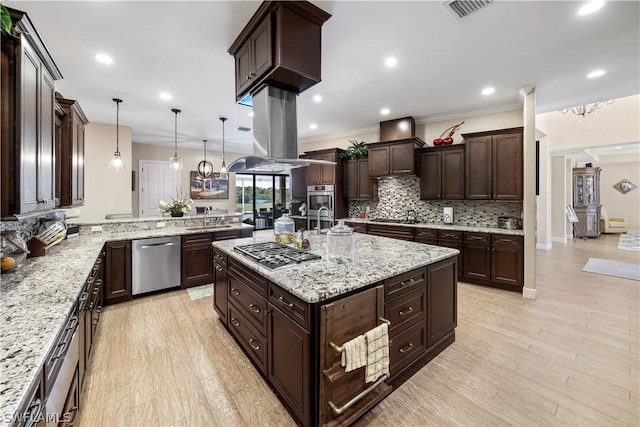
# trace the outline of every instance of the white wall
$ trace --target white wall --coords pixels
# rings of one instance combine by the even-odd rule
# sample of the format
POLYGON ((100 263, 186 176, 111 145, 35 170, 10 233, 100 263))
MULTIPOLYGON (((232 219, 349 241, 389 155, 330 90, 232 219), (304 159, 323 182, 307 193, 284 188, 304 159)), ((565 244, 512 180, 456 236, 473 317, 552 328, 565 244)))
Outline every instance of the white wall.
POLYGON ((523 296, 526 298, 536 298, 536 283, 535 279, 536 255, 536 239, 535 235, 536 229, 536 117, 535 109, 536 101, 536 91, 534 87, 529 93, 525 95, 523 102, 522 119, 524 123, 523 152, 523 206, 524 254, 524 279, 523 296))
POLYGON ((636 160, 631 162, 595 164, 593 165, 601 168, 600 181, 600 200, 601 204, 607 211, 610 216, 615 217, 625 217, 627 222, 628 228, 632 230, 640 230, 640 188, 637 188, 625 194, 620 193, 612 186, 623 179, 627 179, 640 187, 640 162, 636 160))
POLYGON ((131 127, 119 125, 119 148, 127 171, 114 171, 107 168, 116 148, 116 126, 102 123, 89 123, 85 128, 85 204, 79 211, 81 220, 104 220, 105 214, 118 214, 131 213, 132 208, 130 195, 131 191, 131 172, 132 158, 131 127))
POLYGON ((551 160, 551 171, 550 180, 556 184, 551 187, 551 205, 550 209, 551 231, 551 238, 552 242, 566 243, 566 236, 568 232, 566 217, 564 208, 568 197, 566 193, 567 189, 566 180, 567 176, 566 172, 567 164, 565 157, 553 157, 551 160))
POLYGON ((542 138, 539 143, 539 154, 540 158, 539 167, 539 194, 536 198, 536 247, 540 249, 550 250, 552 246, 551 218, 552 204, 551 175, 550 156, 547 145, 547 138, 542 138))

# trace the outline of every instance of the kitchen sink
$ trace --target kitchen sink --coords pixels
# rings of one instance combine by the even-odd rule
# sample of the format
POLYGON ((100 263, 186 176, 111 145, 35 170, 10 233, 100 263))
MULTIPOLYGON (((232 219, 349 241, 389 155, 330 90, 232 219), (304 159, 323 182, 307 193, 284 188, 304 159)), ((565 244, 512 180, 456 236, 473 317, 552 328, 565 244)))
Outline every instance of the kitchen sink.
POLYGON ((191 227, 187 227, 186 230, 191 231, 203 230, 208 229, 213 229, 226 228, 231 227, 231 225, 225 224, 221 225, 204 225, 191 227))

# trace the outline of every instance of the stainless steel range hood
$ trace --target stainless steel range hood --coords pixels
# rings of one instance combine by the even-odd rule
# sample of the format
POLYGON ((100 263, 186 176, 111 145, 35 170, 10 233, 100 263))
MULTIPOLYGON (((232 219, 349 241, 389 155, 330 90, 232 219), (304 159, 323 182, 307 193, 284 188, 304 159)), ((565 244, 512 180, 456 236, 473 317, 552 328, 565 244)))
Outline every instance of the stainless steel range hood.
POLYGON ((296 94, 288 91, 269 86, 266 86, 253 95, 253 149, 254 155, 240 158, 229 165, 228 171, 239 173, 285 173, 291 169, 309 166, 310 164, 335 165, 334 162, 298 158, 297 139, 296 94))

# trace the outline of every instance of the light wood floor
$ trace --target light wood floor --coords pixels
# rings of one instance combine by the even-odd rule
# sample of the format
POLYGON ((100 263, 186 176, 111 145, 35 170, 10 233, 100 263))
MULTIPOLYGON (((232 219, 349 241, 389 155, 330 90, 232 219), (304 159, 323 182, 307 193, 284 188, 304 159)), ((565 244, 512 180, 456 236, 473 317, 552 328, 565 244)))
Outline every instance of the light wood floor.
MULTIPOLYGON (((639 282, 580 271, 590 257, 638 263, 640 253, 616 250, 618 236, 605 234, 601 238, 553 245, 552 251, 537 251, 537 300, 523 300, 520 294, 459 283, 457 341, 358 422, 359 426, 489 425, 544 426, 640 425, 639 282)), ((109 307, 104 311, 85 383, 84 399, 78 426, 142 426, 207 425, 218 426, 295 425, 281 404, 219 322, 212 308, 212 297, 191 301, 185 291, 176 291, 109 307)))

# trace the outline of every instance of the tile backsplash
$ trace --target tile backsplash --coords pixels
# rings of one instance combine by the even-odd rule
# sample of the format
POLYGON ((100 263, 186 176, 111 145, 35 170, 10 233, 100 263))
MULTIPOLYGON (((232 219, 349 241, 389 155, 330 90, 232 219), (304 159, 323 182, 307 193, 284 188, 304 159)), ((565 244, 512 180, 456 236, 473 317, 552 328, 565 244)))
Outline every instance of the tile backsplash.
POLYGON ((357 217, 361 210, 366 212, 368 207, 367 217, 390 218, 405 219, 408 208, 416 211, 418 220, 425 223, 443 223, 443 207, 453 207, 454 225, 462 225, 486 227, 495 227, 499 216, 508 216, 520 218, 522 210, 522 202, 514 202, 471 200, 440 200, 432 201, 420 200, 420 191, 419 178, 414 176, 392 177, 379 179, 378 201, 352 201, 348 203, 349 217, 357 217))

